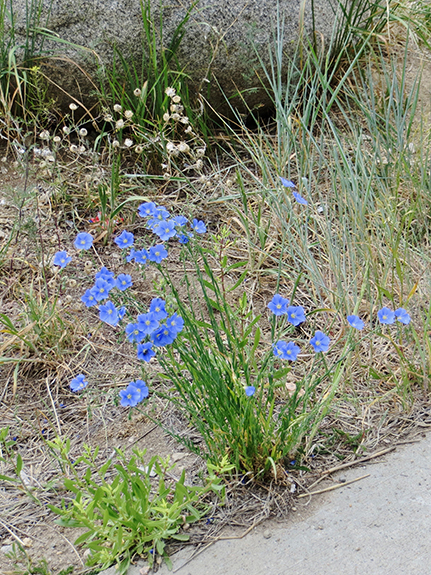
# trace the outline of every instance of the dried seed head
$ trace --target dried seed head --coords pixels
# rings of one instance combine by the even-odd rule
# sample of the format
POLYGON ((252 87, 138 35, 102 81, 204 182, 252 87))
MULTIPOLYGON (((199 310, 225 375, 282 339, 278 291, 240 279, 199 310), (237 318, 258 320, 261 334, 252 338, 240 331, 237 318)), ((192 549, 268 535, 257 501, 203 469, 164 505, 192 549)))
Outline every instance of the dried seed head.
POLYGON ((124 112, 124 116, 128 119, 131 119, 133 115, 133 112, 131 110, 127 110, 124 112))
POLYGON ((79 131, 79 135, 83 137, 87 136, 88 132, 87 129, 83 128, 82 127, 79 131))
POLYGON ((75 287, 77 284, 77 280, 76 280, 72 278, 70 278, 68 283, 71 288, 75 287))
POLYGON ((181 101, 181 97, 178 95, 176 95, 172 97, 172 101, 176 104, 180 103, 181 101))
POLYGON ((165 180, 169 180, 171 177, 172 176, 168 173, 164 173, 163 176, 163 177, 165 180))
POLYGON ((119 119, 116 123, 116 128, 119 129, 123 128, 124 126, 124 121, 121 119, 119 119))
POLYGON ((135 148, 135 152, 138 154, 141 154, 143 151, 143 146, 139 145, 138 144, 135 148))
POLYGON ((177 147, 180 152, 187 153, 190 151, 190 148, 188 144, 184 142, 180 142, 177 147))
POLYGON ((205 148, 200 148, 196 150, 196 157, 203 157, 205 154, 205 148))
POLYGON ((168 153, 172 153, 172 151, 176 149, 176 145, 171 142, 168 142, 166 145, 166 149, 168 153))
POLYGON ((105 122, 113 122, 113 118, 112 115, 108 114, 103 117, 103 118, 105 122))
POLYGON ((73 102, 69 104, 69 106, 70 110, 74 111, 77 110, 78 106, 74 103, 73 102))
POLYGON ((120 146, 120 144, 118 140, 113 140, 112 145, 112 147, 116 148, 120 146))
POLYGON ((86 150, 85 146, 81 145, 79 148, 79 152, 82 153, 84 153, 86 150))
POLYGON ((200 171, 202 169, 203 165, 203 162, 200 158, 198 161, 197 159, 196 165, 196 169, 200 171))
POLYGON ((174 88, 168 87, 167 89, 166 87, 165 93, 168 97, 173 98, 176 94, 176 92, 174 88))
POLYGON ((70 133, 71 129, 69 127, 65 126, 62 129, 65 134, 68 135, 70 133))
POLYGON ((170 116, 169 113, 165 112, 167 113, 164 113, 163 118, 164 122, 168 122, 170 120, 170 116))
POLYGON ((134 90, 134 94, 137 98, 138 97, 140 96, 142 92, 141 91, 139 88, 137 88, 134 90))
POLYGON ((122 106, 119 104, 115 104, 113 108, 115 112, 121 112, 122 110, 122 106))
POLYGON ((188 134, 192 133, 192 127, 190 125, 185 129, 185 133, 188 134))
POLYGON ((49 132, 48 130, 44 130, 40 133, 39 138, 43 140, 48 140, 50 136, 49 132))
POLYGON ((133 145, 133 141, 131 139, 127 138, 126 138, 124 142, 124 145, 129 148, 133 145))
POLYGON ((180 122, 184 124, 189 124, 189 118, 187 116, 183 116, 180 118, 180 122))
POLYGON ((56 135, 53 139, 54 142, 57 143, 61 142, 61 137, 57 136, 56 135))
POLYGON ((174 121, 179 121, 180 119, 180 115, 177 113, 173 113, 175 114, 171 114, 173 115, 171 116, 174 121))
POLYGON ((74 144, 72 144, 69 149, 71 152, 76 153, 78 152, 78 147, 74 144))

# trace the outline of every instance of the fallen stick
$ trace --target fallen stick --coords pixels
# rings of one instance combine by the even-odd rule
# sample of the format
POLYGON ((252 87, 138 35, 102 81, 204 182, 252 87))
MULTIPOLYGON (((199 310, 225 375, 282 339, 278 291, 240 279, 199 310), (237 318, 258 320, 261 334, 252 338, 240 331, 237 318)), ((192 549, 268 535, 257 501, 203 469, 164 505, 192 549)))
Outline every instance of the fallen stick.
POLYGON ((359 465, 370 460, 395 450, 396 446, 391 447, 387 448, 380 451, 357 460, 341 464, 328 470, 323 472, 321 477, 308 487, 308 489, 311 489, 319 483, 329 475, 338 471, 355 465, 359 465))
POLYGON ((302 498, 305 497, 319 494, 337 489, 363 479, 370 476, 370 474, 367 474, 349 481, 330 486, 326 488, 312 492, 304 493, 299 495, 298 498, 302 498))

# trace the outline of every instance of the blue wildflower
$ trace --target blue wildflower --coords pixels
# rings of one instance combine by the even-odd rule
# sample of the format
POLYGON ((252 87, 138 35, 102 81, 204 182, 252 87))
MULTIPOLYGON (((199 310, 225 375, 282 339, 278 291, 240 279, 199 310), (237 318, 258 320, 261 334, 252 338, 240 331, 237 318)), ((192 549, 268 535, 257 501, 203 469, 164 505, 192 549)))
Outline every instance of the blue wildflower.
POLYGON ((173 218, 172 219, 177 227, 181 227, 187 224, 188 222, 187 218, 181 215, 177 216, 176 216, 173 218))
POLYGON ((152 348, 152 343, 150 342, 146 342, 146 343, 137 345, 137 358, 146 362, 149 362, 154 355, 155 357, 155 352, 152 348))
POLYGON ((395 313, 387 307, 383 307, 382 309, 378 311, 377 315, 380 322, 380 323, 385 324, 390 324, 394 323, 395 319, 395 313))
POLYGON ((326 334, 319 330, 316 330, 314 337, 309 341, 316 353, 325 352, 329 349, 330 339, 326 334))
POLYGON ((79 250, 86 250, 90 249, 93 243, 93 239, 92 235, 86 232, 81 232, 79 233, 78 233, 74 243, 75 248, 79 250))
POLYGON ((148 259, 153 262, 157 263, 161 263, 161 261, 167 257, 168 253, 167 251, 162 244, 158 244, 158 245, 150 247, 148 251, 148 259))
POLYGON ((278 294, 275 294, 273 298, 269 303, 267 307, 272 311, 274 315, 278 316, 283 315, 287 313, 287 307, 289 303, 289 300, 285 298, 278 294))
POLYGON ((297 192, 293 191, 292 194, 295 199, 297 202, 298 203, 302 205, 308 205, 308 201, 304 198, 297 192))
POLYGON ((127 310, 125 306, 122 306, 118 311, 118 318, 120 322, 123 318, 127 310))
POLYGON ((68 256, 66 251, 58 251, 54 256, 53 260, 53 264, 62 268, 65 268, 67 265, 72 259, 72 258, 68 256))
POLYGON ((157 347, 163 347, 172 343, 175 339, 177 334, 171 331, 166 325, 163 324, 151 334, 150 337, 151 342, 157 347))
POLYGON ((251 397, 249 396, 253 396, 256 390, 254 386, 247 386, 245 389, 246 396, 251 397))
POLYGON ((100 320, 113 326, 117 326, 119 321, 118 312, 115 306, 111 301, 107 301, 106 304, 99 305, 99 316, 100 320))
POLYGON ((98 302, 108 297, 109 297, 109 292, 111 287, 107 281, 101 278, 95 280, 95 284, 90 290, 92 294, 98 302))
POLYGON ((155 209, 153 214, 154 218, 160 221, 165 220, 169 218, 169 213, 167 209, 165 207, 161 206, 157 206, 155 209))
POLYGON ((116 286, 120 291, 124 291, 130 287, 132 286, 132 279, 130 275, 126 274, 119 274, 116 281, 116 286))
POLYGON ((97 305, 97 300, 91 289, 87 289, 85 293, 81 298, 81 300, 86 306, 87 307, 91 307, 97 305))
POLYGON ((141 204, 138 208, 138 213, 140 217, 149 217, 154 215, 154 212, 156 208, 156 204, 153 202, 146 202, 141 204))
POLYGON ((132 247, 129 253, 126 257, 126 261, 129 263, 135 259, 137 251, 133 248, 132 247))
POLYGON ((124 231, 118 236, 114 239, 114 241, 121 249, 128 248, 132 246, 134 242, 134 235, 131 233, 126 231, 126 230, 122 230, 124 231))
POLYGON ((280 177, 280 180, 283 186, 286 187, 290 188, 294 188, 296 187, 294 183, 286 178, 280 177))
POLYGON ((144 398, 148 397, 149 393, 148 387, 147 387, 145 382, 142 380, 137 380, 135 381, 130 383, 129 386, 135 387, 135 388, 140 394, 140 398, 138 402, 141 402, 144 398))
POLYGON ((299 353, 300 353, 300 349, 297 345, 292 342, 287 343, 283 341, 278 341, 273 348, 273 354, 277 357, 287 360, 294 361, 296 360, 299 353))
POLYGON ((295 326, 297 326, 307 320, 306 319, 305 312, 302 306, 289 306, 287 309, 287 321, 295 326))
POLYGON ((193 234, 181 234, 179 235, 178 236, 178 240, 180 244, 187 244, 193 236, 193 234))
POLYGON ((100 271, 95 274, 95 279, 102 279, 108 283, 109 289, 110 290, 115 287, 116 283, 115 277, 113 272, 109 270, 104 266, 103 266, 100 271))
POLYGON ((410 323, 411 319, 411 318, 407 311, 403 308, 399 308, 394 312, 397 320, 402 323, 406 325, 410 323))
POLYGON ((132 342, 141 343, 142 341, 146 336, 146 334, 139 329, 139 325, 136 323, 129 323, 125 328, 126 339, 127 338, 129 342, 134 343, 132 342))
POLYGON ((165 221, 161 221, 158 225, 154 227, 153 231, 162 241, 166 241, 175 236, 177 233, 175 229, 175 223, 171 220, 167 220, 165 221))
POLYGON ((88 385, 88 381, 86 381, 85 376, 86 375, 80 374, 73 378, 70 383, 70 387, 73 392, 79 391, 83 389, 88 385))
POLYGON ((201 234, 206 233, 207 229, 205 223, 202 221, 195 219, 194 218, 191 226, 193 230, 197 233, 201 234))
POLYGON ((149 335, 156 329, 159 327, 159 320, 166 316, 160 317, 155 313, 150 312, 150 313, 138 315, 137 320, 138 329, 145 335, 149 335))
POLYGON ((166 304, 166 303, 163 299, 159 298, 153 298, 150 304, 149 310, 153 314, 155 319, 160 320, 165 319, 168 315, 165 308, 166 304))
POLYGON ((119 393, 121 400, 120 404, 124 407, 129 407, 127 406, 133 407, 137 405, 140 401, 141 393, 137 388, 130 384, 125 390, 121 390, 119 393))
POLYGON ((348 315, 347 318, 348 323, 354 328, 358 330, 362 330, 363 329, 365 324, 364 323, 357 315, 348 315))
POLYGON ((184 326, 184 321, 182 317, 177 315, 177 313, 174 313, 173 315, 166 320, 166 324, 171 331, 176 334, 180 333, 182 330, 184 326))

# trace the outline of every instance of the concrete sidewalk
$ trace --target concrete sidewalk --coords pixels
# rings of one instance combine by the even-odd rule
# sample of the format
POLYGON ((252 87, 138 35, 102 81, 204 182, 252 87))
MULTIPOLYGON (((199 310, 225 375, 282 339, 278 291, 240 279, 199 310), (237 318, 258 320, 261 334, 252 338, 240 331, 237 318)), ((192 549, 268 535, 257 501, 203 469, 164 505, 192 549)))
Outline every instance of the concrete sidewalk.
MULTIPOLYGON (((182 575, 353 575, 366 573, 370 575, 431 575, 431 434, 419 442, 400 446, 396 451, 362 466, 350 469, 334 477, 336 484, 340 479, 348 481, 369 474, 366 478, 322 495, 297 500, 296 510, 284 524, 265 523, 242 539, 219 541, 185 564, 195 550, 187 548, 172 557, 174 572, 182 575)), ((138 575, 141 565, 130 568, 128 575, 138 575)), ((164 564, 157 573, 164 575, 171 573, 164 564)))
MULTIPOLYGON (((181 575, 262 575, 268 573, 272 575, 353 575, 365 573, 372 575, 431 575, 431 434, 417 443, 404 445, 380 459, 359 468, 353 468, 334 477, 349 480, 368 474, 368 477, 324 495, 314 496, 311 514, 305 504, 306 498, 298 500, 297 510, 284 526, 263 524, 243 539, 217 542, 182 568, 180 567, 192 553, 189 548, 172 557, 175 570, 181 575), (271 533, 270 539, 264 538, 263 533, 268 536, 268 528, 271 533)), ((158 573, 166 575, 170 572, 164 565, 158 573)))

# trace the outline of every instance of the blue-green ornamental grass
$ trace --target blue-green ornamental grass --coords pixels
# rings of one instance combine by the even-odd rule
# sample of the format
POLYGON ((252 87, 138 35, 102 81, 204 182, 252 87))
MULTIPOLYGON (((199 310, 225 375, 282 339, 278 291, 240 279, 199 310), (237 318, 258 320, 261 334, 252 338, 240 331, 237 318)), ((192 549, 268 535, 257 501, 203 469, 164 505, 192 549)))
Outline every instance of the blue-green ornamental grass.
MULTIPOLYGON (((134 316, 121 305, 123 294, 133 299, 131 274, 121 273, 117 276, 104 266, 96 275, 93 287, 86 290, 81 299, 86 308, 97 307, 100 320, 116 328, 136 350, 136 358, 142 369, 142 379, 132 382, 118 393, 122 407, 144 409, 143 402, 155 394, 174 404, 204 438, 205 450, 182 437, 174 436, 214 464, 226 455, 237 471, 257 476, 272 472, 276 477, 280 465, 294 455, 303 442, 309 447, 322 419, 328 411, 342 378, 346 361, 358 342, 354 335, 355 330, 363 332, 366 324, 355 314, 348 315, 345 322, 352 328, 340 342, 330 337, 335 323, 327 323, 325 331, 315 311, 312 315, 286 296, 277 293, 266 303, 268 314, 255 316, 244 293, 235 308, 227 302, 224 285, 211 268, 209 256, 216 260, 223 273, 231 272, 227 259, 211 247, 217 243, 216 237, 209 247, 202 247, 198 237, 207 231, 205 223, 194 218, 191 223, 183 216, 171 216, 165 207, 147 201, 138 207, 138 215, 146 220, 146 228, 164 243, 141 246, 141 240, 125 230, 113 240, 124 253, 124 260, 137 265, 144 274, 148 265, 155 265, 163 275, 162 293, 155 295, 145 307, 135 300, 133 308, 141 311, 134 316), (172 280, 163 263, 168 256, 168 242, 177 241, 181 246, 181 260, 185 264, 180 288, 172 280), (161 376, 148 371, 148 364, 156 360, 162 368, 161 376), (307 371, 296 367, 302 358, 313 362, 307 371), (156 377, 164 381, 166 386, 152 386, 156 377), (289 392, 288 379, 295 382, 295 392, 289 392), (194 269, 193 288, 190 277, 190 263, 194 269), (199 302, 190 307, 185 300, 199 302)), ((395 312, 383 306, 377 313, 379 323, 387 326, 396 322, 406 326, 411 319, 407 311, 400 307, 395 312)), ((74 392, 83 389, 84 377, 81 373, 70 383, 74 392)), ((79 233, 74 245, 91 246, 89 234, 79 233)))

